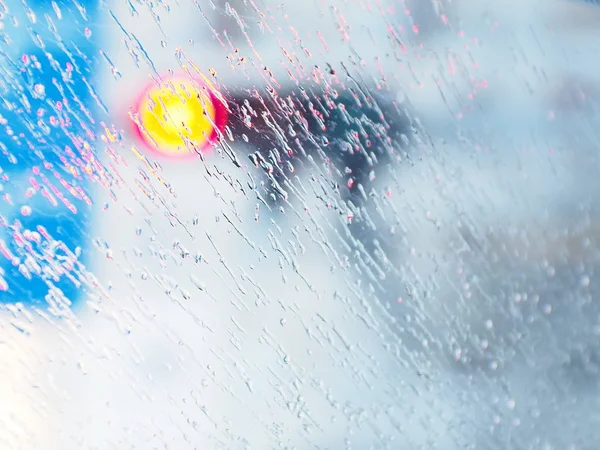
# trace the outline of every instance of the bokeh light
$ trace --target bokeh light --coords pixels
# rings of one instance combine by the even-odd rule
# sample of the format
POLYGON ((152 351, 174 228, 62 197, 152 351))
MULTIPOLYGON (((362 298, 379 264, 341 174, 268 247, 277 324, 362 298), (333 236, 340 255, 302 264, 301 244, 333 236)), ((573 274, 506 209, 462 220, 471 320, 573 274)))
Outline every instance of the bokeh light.
POLYGON ((134 106, 133 118, 135 131, 142 143, 151 150, 162 155, 172 157, 184 157, 196 154, 199 151, 207 151, 218 138, 226 123, 226 108, 222 100, 216 96, 211 87, 200 81, 181 77, 163 78, 160 83, 152 82, 143 90, 142 94, 134 106))

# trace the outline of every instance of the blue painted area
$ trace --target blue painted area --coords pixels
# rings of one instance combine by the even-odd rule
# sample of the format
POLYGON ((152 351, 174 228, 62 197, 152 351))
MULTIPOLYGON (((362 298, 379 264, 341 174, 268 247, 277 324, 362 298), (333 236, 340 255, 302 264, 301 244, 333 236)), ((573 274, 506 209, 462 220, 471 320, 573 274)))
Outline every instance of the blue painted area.
MULTIPOLYGON (((75 307, 84 295, 86 286, 80 273, 81 264, 85 264, 89 246, 90 206, 90 179, 85 169, 94 146, 94 135, 101 119, 99 105, 91 88, 98 48, 93 31, 97 23, 99 1, 57 1, 62 19, 56 19, 57 34, 51 33, 46 23, 21 25, 18 29, 6 29, 3 35, 11 38, 11 44, 0 48, 0 182, 3 189, 0 193, 0 236, 8 250, 0 255, 0 265, 8 290, 0 292, 0 303, 20 302, 29 305, 45 306, 51 287, 58 288, 75 307), (12 262, 5 254, 16 257, 12 262), (52 238, 46 240, 44 233, 52 238)), ((56 14, 49 1, 31 1, 27 4, 39 16, 56 14)))
MULTIPOLYGON (((101 0, 53 0, 57 5, 68 13, 78 11, 79 8, 84 8, 88 11, 92 12, 98 9, 101 3, 101 0)), ((27 0, 27 5, 35 11, 41 11, 50 10, 53 8, 51 0, 27 0)))

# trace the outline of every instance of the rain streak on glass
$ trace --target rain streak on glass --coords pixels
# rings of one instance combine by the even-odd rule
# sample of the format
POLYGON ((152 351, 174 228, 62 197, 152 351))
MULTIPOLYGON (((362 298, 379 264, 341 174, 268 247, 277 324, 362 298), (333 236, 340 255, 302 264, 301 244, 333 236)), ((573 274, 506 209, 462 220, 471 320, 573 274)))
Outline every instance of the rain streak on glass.
POLYGON ((367 0, 361 1, 229 0, 0 0, 0 424, 0 448, 45 450, 130 448, 219 449, 592 449, 600 439, 597 420, 600 361, 600 312, 596 292, 600 239, 597 202, 600 6, 581 0, 367 0))

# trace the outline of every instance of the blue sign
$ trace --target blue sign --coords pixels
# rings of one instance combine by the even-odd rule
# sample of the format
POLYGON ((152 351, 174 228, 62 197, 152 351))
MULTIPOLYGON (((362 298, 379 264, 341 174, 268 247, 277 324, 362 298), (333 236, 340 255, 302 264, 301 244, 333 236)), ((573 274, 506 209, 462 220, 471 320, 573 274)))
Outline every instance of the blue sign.
POLYGON ((99 101, 93 87, 94 70, 99 48, 93 27, 98 24, 99 6, 97 2, 76 0, 60 1, 37 0, 24 5, 16 2, 3 12, 5 27, 0 35, 0 288, 0 303, 22 303, 27 305, 54 306, 75 305, 86 290, 85 263, 88 249, 91 199, 89 189, 93 172, 95 134, 99 127, 99 101))

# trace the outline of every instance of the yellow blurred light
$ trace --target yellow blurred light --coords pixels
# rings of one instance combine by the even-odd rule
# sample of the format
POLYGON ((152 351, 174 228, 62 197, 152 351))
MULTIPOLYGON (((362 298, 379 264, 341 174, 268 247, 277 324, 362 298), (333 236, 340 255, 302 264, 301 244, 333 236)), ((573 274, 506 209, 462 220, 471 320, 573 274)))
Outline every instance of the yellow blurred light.
POLYGON ((150 147, 159 152, 171 156, 181 156, 189 154, 188 142, 201 149, 205 147, 215 138, 216 130, 219 126, 219 106, 215 102, 211 94, 203 89, 197 84, 190 80, 177 78, 164 81, 161 85, 153 84, 145 90, 137 109, 139 120, 140 135, 150 147))

